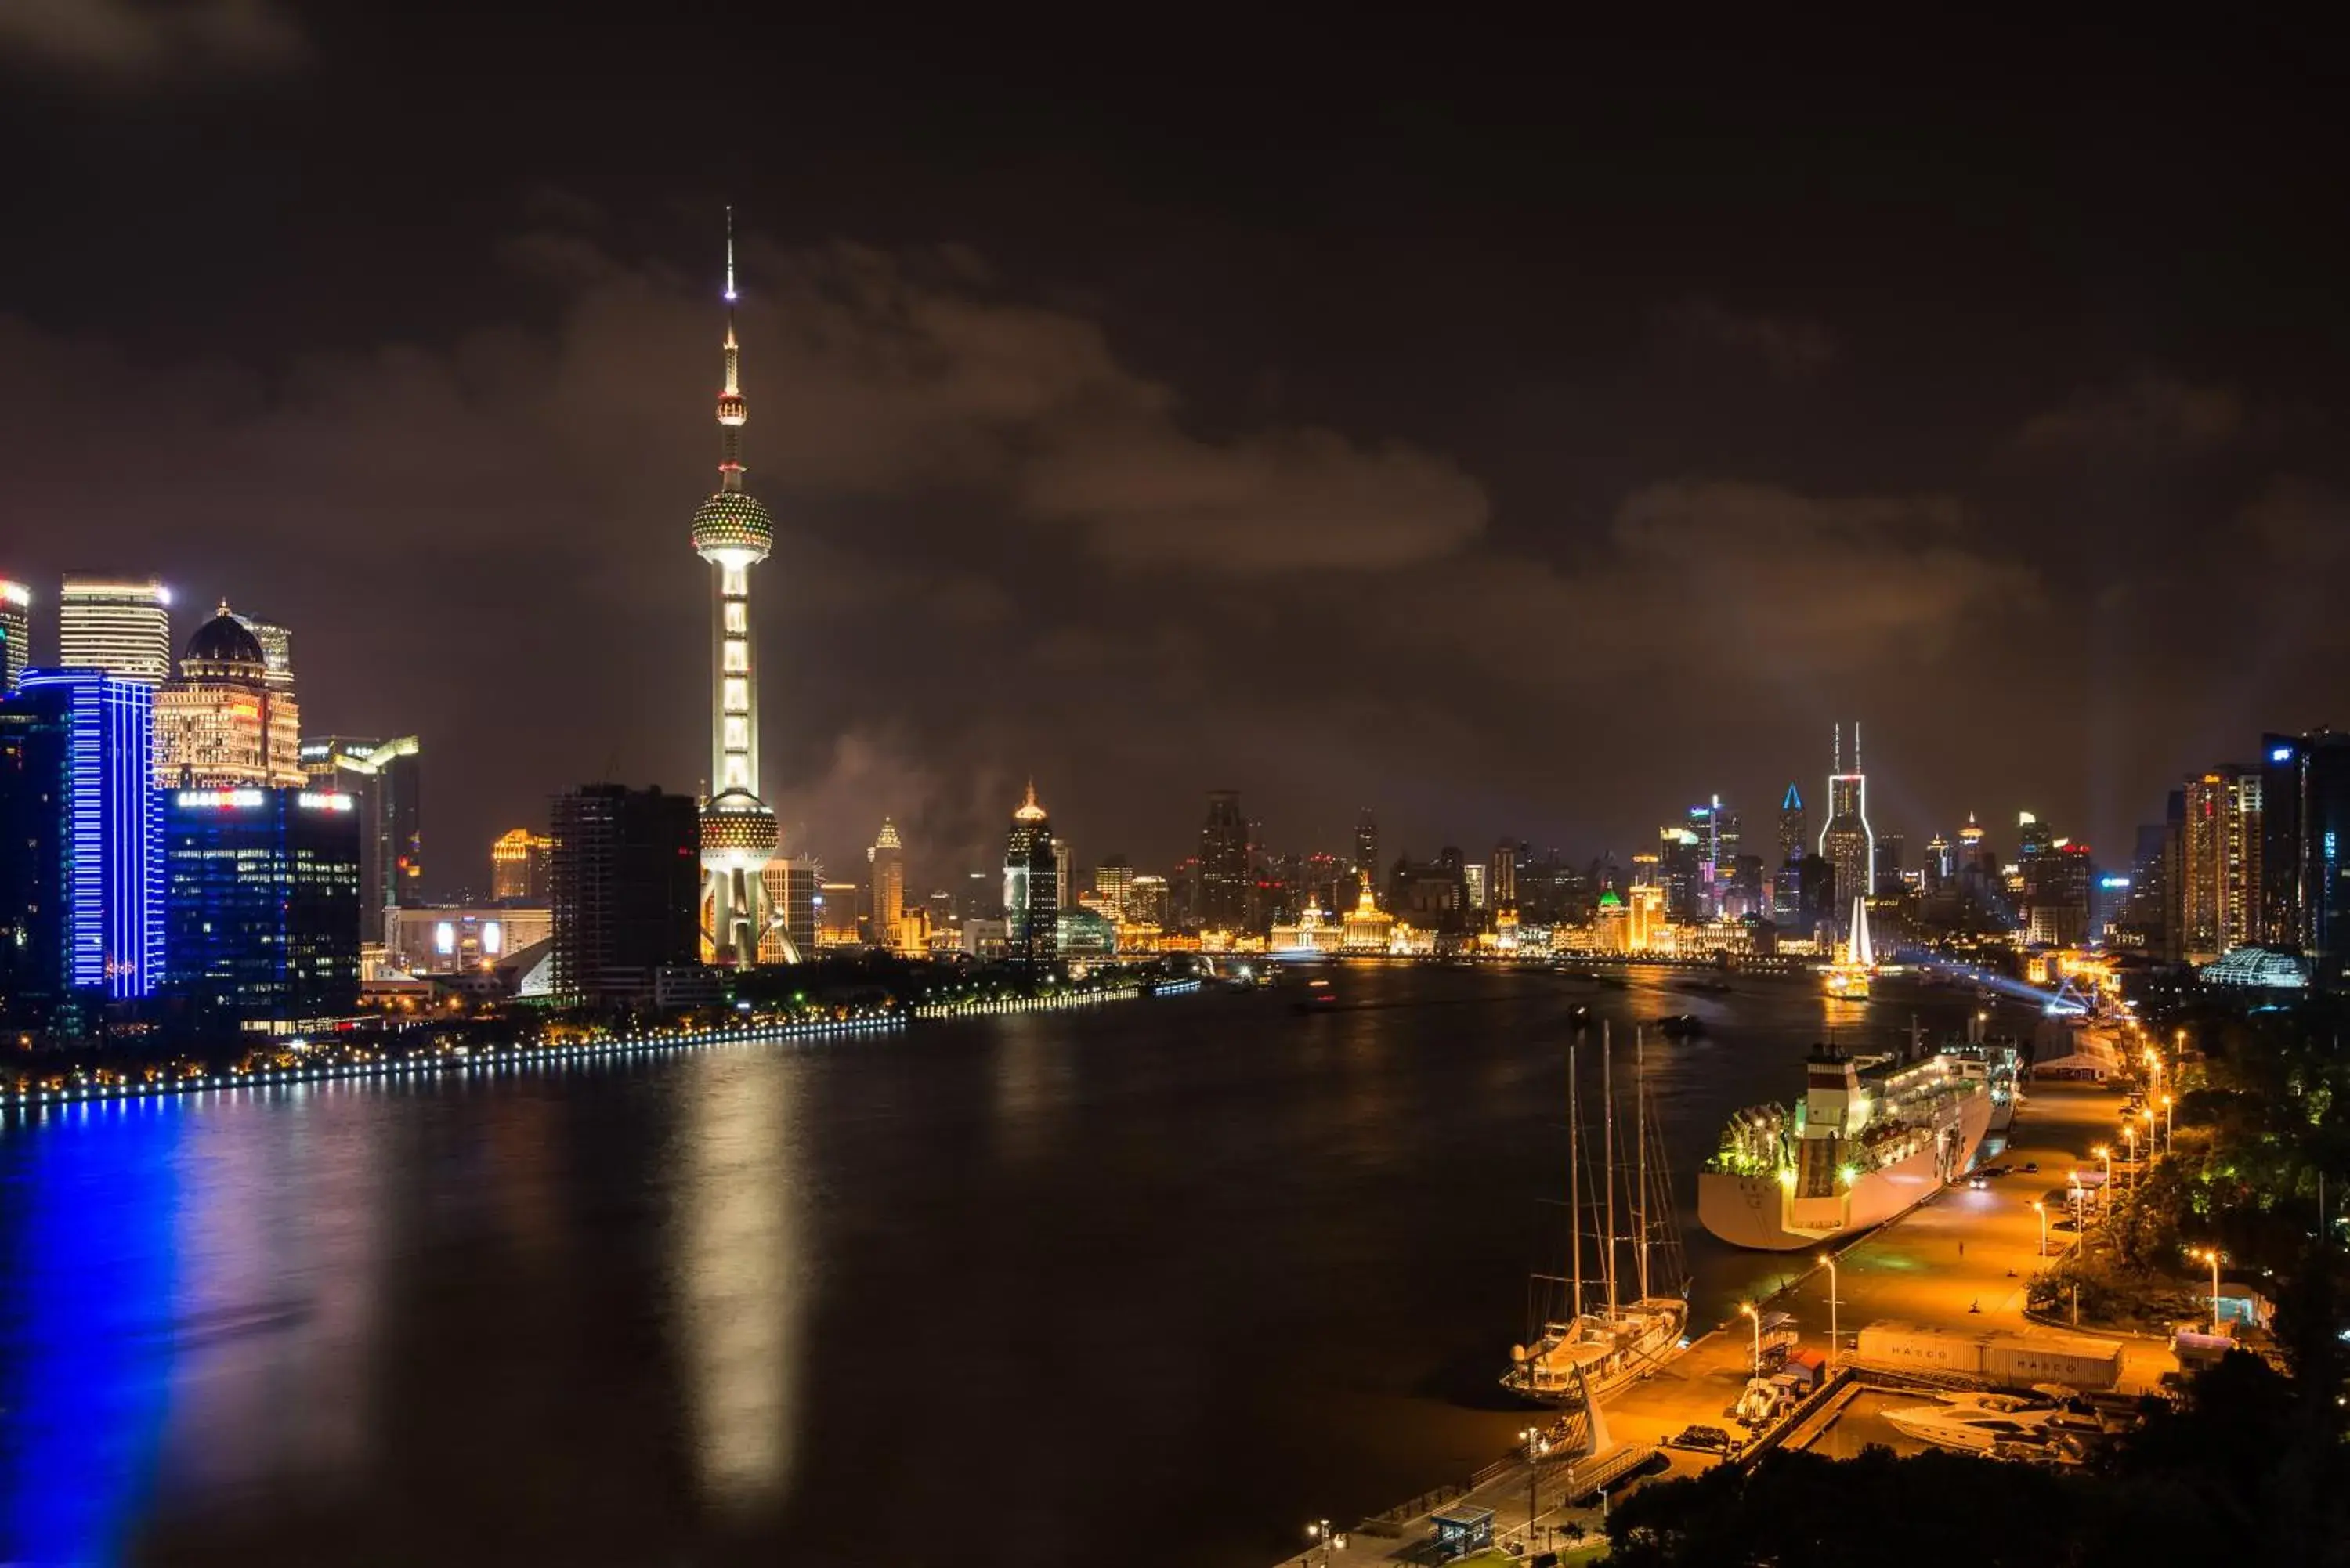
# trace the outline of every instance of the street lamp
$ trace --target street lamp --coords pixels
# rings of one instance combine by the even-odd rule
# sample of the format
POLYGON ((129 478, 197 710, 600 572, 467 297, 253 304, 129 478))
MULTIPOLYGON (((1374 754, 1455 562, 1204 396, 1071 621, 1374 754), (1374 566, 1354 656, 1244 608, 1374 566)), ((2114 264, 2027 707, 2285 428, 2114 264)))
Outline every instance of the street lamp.
POLYGON ((1758 1379, 1761 1375, 1761 1358, 1762 1351, 1759 1313, 1754 1303, 1750 1302, 1741 1302, 1739 1311, 1752 1320, 1753 1331, 1753 1376, 1758 1379))
POLYGON ((2095 1146, 2091 1152, 2101 1159, 2103 1178, 2098 1202, 2098 1207, 2101 1213, 2109 1200, 2112 1178, 2111 1166, 2111 1153, 2109 1145, 2095 1146))
POLYGON ((2135 1147, 2137 1129, 2135 1125, 2126 1125, 2123 1129, 2128 1152, 2126 1163, 2131 1170, 2136 1170, 2136 1153, 2135 1147))
POLYGON ((1830 1275, 1829 1304, 1831 1315, 1831 1328, 1828 1371, 1832 1377, 1835 1372, 1840 1338, 1837 1326, 1838 1288, 1837 1263, 1834 1253, 1822 1253, 1818 1261, 1827 1269, 1830 1275))
POLYGON ((1305 1560, 1310 1560, 1312 1553, 1312 1542, 1318 1542, 1322 1544, 1324 1563, 1330 1563, 1332 1552, 1346 1549, 1347 1542, 1345 1533, 1335 1532, 1330 1521, 1326 1518, 1307 1522, 1305 1528, 1309 1547, 1305 1560))
POLYGON ((2210 1263, 2211 1273, 2212 1332, 2216 1337, 2222 1334, 2220 1313, 2220 1271, 2223 1255, 2216 1249, 2206 1249, 2193 1254, 2210 1263))
POLYGON ((2032 1202, 2031 1206, 2038 1217, 2039 1224, 2039 1247, 2038 1255, 2044 1259, 2047 1254, 2047 1223, 2045 1205, 2043 1200, 2036 1199, 2032 1202))
POLYGON ((1548 1445, 1539 1428, 1528 1428, 1519 1432, 1519 1438, 1525 1449, 1528 1473, 1528 1514, 1524 1535, 1526 1551, 1530 1555, 1533 1552, 1534 1525, 1537 1512, 1538 1462, 1548 1445))
POLYGON ((2166 1155, 2171 1150, 2173 1135, 2172 1117, 2173 1096, 2166 1093, 2162 1099, 2164 1116, 2164 1137, 2163 1145, 2166 1155))

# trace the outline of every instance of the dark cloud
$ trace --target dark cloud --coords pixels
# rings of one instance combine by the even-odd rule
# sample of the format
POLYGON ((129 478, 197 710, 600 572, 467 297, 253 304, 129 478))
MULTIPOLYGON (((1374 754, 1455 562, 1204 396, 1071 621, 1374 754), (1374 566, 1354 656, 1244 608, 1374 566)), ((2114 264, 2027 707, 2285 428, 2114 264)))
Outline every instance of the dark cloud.
POLYGON ((2238 389, 2220 386, 2198 386, 2170 376, 2147 374, 2114 387, 2079 389, 2060 406, 2030 416, 2015 435, 2015 443, 2026 452, 2079 454, 2106 458, 2118 454, 2194 453, 2223 446, 2244 432, 2250 421, 2245 400, 2238 389))
POLYGON ((1676 341, 1755 356, 1777 374, 1792 378, 1808 377, 1824 369, 1837 358, 1835 338, 1822 323, 1805 318, 1735 311, 1712 298, 1698 297, 1679 301, 1659 315, 1667 334, 1676 341))
POLYGON ((214 78, 229 78, 295 69, 310 56, 307 36, 291 8, 276 0, 9 0, 0 6, 0 60, 94 84, 137 87, 214 78))

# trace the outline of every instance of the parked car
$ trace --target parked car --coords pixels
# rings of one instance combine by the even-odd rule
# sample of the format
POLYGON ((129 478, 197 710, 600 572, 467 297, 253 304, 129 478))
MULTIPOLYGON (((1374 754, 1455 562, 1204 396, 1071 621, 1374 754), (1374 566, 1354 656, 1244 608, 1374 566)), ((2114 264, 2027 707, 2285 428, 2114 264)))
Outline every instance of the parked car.
POLYGON ((1700 1451, 1727 1452, 1732 1447, 1732 1439, 1728 1432, 1720 1428, 1692 1424, 1670 1440, 1669 1446, 1700 1451))

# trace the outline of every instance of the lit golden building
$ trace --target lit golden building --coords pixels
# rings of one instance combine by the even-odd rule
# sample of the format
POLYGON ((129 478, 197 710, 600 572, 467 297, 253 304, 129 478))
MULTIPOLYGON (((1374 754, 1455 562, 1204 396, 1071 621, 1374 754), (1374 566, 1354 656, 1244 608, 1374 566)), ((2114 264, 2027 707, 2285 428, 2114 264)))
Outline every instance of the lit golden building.
POLYGON ((1344 920, 1340 946, 1344 951, 1387 953, 1394 940, 1394 918, 1378 908, 1372 877, 1367 871, 1360 878, 1360 889, 1357 905, 1344 920))
POLYGON ((163 786, 297 788, 308 782, 301 765, 298 713, 289 670, 273 672, 258 638, 223 604, 216 617, 197 628, 184 648, 178 677, 161 684, 155 702, 157 780, 163 786))
POLYGON ((549 837, 519 826, 501 836, 492 846, 492 898, 498 902, 546 903, 549 898, 547 872, 553 840, 549 837))

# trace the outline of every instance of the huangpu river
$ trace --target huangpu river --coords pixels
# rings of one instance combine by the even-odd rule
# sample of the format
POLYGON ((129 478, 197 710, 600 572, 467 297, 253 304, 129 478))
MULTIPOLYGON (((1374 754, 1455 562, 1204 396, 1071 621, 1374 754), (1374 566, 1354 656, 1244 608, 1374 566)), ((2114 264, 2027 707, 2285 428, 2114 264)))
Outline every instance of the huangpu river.
MULTIPOLYGON (((1617 1085, 1629 1089, 1634 1023, 1687 1012, 1705 1033, 1647 1044, 1648 1080, 1682 1202, 1732 1109, 1799 1093, 1802 1054, 1825 1032, 1823 999, 1802 982, 1742 980, 1722 993, 1654 975, 1615 987, 1543 972, 1337 966, 1337 1007, 1301 1012, 1295 990, 1217 993, 951 1023, 847 1040, 733 1048, 421 1082, 281 1086, 0 1118, 0 1563, 920 1563, 1262 1566, 1299 1547, 1309 1517, 1350 1521, 1496 1458, 1523 1418, 1494 1384, 1527 1324, 1529 1270, 1558 1270, 1570 1009, 1613 1023, 1617 1085)), ((1866 1012, 1838 1005, 1837 1039, 1856 1048, 1954 1027, 1971 994, 1885 989, 1866 1012)), ((1685 1214, 1700 1325, 1792 1265, 1712 1244, 1685 1214)))

